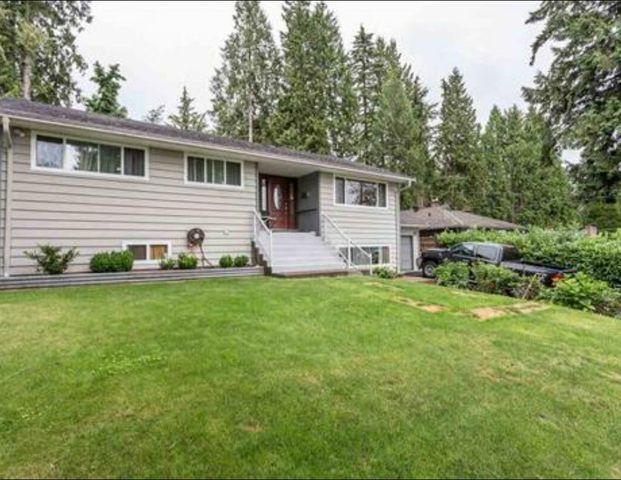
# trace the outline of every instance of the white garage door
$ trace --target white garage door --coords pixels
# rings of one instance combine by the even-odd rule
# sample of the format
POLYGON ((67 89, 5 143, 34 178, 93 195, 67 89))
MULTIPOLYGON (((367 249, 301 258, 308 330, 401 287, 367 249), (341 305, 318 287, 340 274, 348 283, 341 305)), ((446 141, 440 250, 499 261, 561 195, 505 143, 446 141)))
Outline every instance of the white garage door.
POLYGON ((401 236, 400 249, 401 267, 401 271, 411 271, 414 269, 413 258, 413 251, 412 244, 413 238, 410 234, 401 236))

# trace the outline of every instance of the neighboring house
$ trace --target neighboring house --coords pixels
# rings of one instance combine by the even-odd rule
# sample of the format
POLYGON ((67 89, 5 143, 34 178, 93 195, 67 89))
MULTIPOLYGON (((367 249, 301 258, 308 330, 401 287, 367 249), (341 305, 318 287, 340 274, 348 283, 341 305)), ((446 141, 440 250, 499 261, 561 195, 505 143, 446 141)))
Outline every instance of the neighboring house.
POLYGON ((215 264, 222 255, 260 254, 274 273, 321 272, 344 269, 348 257, 353 263, 367 266, 369 262, 399 268, 399 189, 411 180, 401 175, 336 158, 223 138, 200 133, 21 100, 1 99, 2 141, 0 152, 0 270, 4 276, 35 273, 35 266, 22 252, 47 243, 68 248, 76 246, 80 254, 70 271, 87 271, 90 257, 99 251, 129 249, 135 254, 135 268, 157 268, 158 259, 188 250, 186 233, 197 226, 206 233, 204 249, 208 260, 215 264), (266 218, 273 230, 265 229, 266 218))
POLYGON ((433 206, 416 210, 409 210, 400 212, 400 227, 401 231, 400 250, 400 270, 404 272, 418 270, 416 260, 422 251, 437 247, 436 235, 446 230, 464 230, 472 228, 504 230, 513 230, 521 227, 512 223, 458 210, 451 210, 447 205, 433 205, 433 206))

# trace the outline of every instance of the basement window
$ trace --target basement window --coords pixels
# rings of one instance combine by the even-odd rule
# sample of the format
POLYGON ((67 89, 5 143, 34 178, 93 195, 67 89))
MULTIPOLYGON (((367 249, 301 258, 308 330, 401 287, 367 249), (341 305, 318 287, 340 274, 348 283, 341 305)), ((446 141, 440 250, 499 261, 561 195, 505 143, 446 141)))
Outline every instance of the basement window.
MULTIPOLYGON (((388 246, 361 246, 362 250, 370 254, 373 265, 377 265, 390 264, 390 250, 388 246)), ((351 260, 354 265, 363 266, 368 265, 369 261, 368 257, 361 252, 359 248, 351 247, 351 260)), ((348 247, 341 247, 339 250, 344 257, 347 257, 348 247)))
POLYGON ((123 244, 123 250, 131 251, 134 257, 134 261, 146 263, 151 262, 158 262, 163 259, 169 257, 172 251, 170 242, 160 241, 125 241, 123 244))

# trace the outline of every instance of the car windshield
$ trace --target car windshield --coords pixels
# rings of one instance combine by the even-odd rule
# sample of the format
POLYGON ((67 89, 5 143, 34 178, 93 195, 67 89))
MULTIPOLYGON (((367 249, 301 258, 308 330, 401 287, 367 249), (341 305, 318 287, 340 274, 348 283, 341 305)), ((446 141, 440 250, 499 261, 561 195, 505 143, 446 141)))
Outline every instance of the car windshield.
POLYGON ((513 261, 520 260, 521 257, 517 248, 513 247, 505 247, 503 253, 503 261, 513 261))
POLYGON ((474 256, 474 246, 471 244, 458 244, 451 249, 451 253, 454 255, 473 256, 474 256))

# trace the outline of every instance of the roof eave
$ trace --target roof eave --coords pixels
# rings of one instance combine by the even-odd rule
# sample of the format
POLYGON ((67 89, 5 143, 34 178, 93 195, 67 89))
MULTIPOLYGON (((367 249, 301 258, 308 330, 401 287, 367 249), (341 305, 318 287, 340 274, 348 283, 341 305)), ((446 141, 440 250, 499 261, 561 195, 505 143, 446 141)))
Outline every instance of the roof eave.
POLYGON ((184 147, 209 149, 255 157, 258 162, 259 159, 272 160, 311 166, 337 172, 346 172, 358 175, 377 178, 398 183, 405 183, 413 181, 411 177, 385 172, 379 172, 356 168, 350 168, 345 165, 333 165, 326 162, 316 161, 309 159, 303 159, 292 156, 280 154, 275 154, 220 145, 208 142, 200 142, 188 140, 177 140, 162 136, 144 134, 133 130, 127 131, 92 126, 81 123, 46 120, 25 115, 16 114, 9 111, 0 111, 0 115, 22 122, 38 125, 51 125, 62 128, 78 129, 103 134, 113 135, 172 145, 182 149, 184 147))

